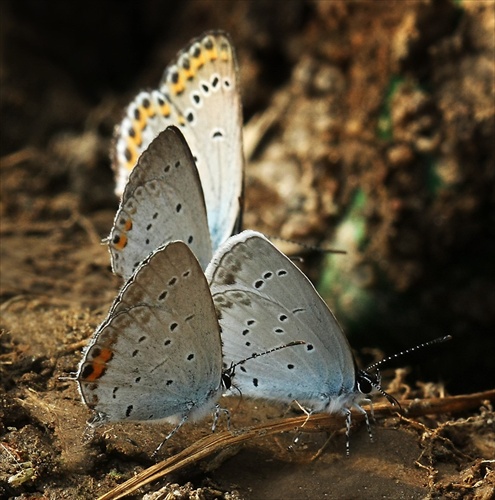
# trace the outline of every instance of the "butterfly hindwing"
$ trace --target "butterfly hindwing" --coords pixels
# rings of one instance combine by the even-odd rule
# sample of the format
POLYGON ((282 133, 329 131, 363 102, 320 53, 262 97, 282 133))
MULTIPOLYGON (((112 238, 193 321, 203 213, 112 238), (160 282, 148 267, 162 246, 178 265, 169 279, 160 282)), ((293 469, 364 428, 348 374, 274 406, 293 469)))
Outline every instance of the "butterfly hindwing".
POLYGON ((201 184, 191 153, 180 131, 174 127, 170 127, 158 135, 139 159, 138 164, 132 171, 121 200, 108 241, 113 271, 125 279, 129 278, 141 261, 160 245, 173 240, 181 240, 187 243, 194 252, 204 269, 211 258, 212 253, 205 206, 201 184))
POLYGON ((221 390, 222 356, 219 325, 209 289, 200 264, 184 242, 172 242, 157 250, 145 260, 125 285, 112 306, 106 319, 96 331, 84 355, 78 371, 77 378, 81 394, 87 406, 96 411, 100 422, 128 420, 166 420, 176 421, 185 416, 201 415, 215 405, 221 390))
POLYGON ((225 360, 229 362, 245 358, 255 352, 262 352, 283 344, 299 340, 307 342, 303 347, 283 349, 269 356, 261 356, 240 367, 236 374, 236 384, 244 395, 290 402, 295 399, 302 403, 311 402, 312 408, 317 409, 328 403, 329 398, 354 391, 355 381, 355 368, 353 357, 347 340, 335 318, 306 276, 262 235, 253 231, 246 231, 230 238, 216 253, 206 272, 221 325, 225 360))

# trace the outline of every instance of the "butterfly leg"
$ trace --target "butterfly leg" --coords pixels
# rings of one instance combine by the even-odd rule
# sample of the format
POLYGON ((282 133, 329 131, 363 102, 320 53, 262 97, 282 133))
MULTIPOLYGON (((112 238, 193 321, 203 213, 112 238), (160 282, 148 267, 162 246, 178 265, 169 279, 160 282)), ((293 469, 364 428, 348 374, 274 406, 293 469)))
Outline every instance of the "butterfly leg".
POLYGON ((187 421, 188 416, 187 414, 182 417, 182 418, 175 428, 173 428, 160 444, 158 446, 153 453, 152 452, 151 458, 155 458, 156 456, 159 452, 164 444, 178 431, 183 424, 187 421))
MULTIPOLYGON (((369 417, 367 412, 360 405, 356 404, 354 404, 354 406, 360 413, 364 415, 365 420, 369 436, 371 442, 373 442, 373 436, 370 423, 369 417)), ((370 400, 363 400, 370 403, 370 412, 373 419, 374 421, 374 414, 373 407, 370 400)))
POLYGON ((352 421, 352 414, 350 409, 348 408, 344 408, 343 411, 345 415, 346 425, 346 456, 349 457, 350 455, 350 433, 352 421))
POLYGON ((306 414, 306 418, 304 422, 299 428, 296 435, 293 440, 292 444, 289 446, 289 450, 293 451, 293 447, 297 445, 299 441, 300 437, 302 433, 302 430, 308 421, 311 416, 313 412, 312 410, 305 408, 296 400, 294 400, 294 401, 301 411, 305 414, 306 414))
POLYGON ((225 414, 227 421, 227 429, 230 430, 231 421, 230 414, 229 410, 225 408, 221 408, 218 404, 215 407, 214 417, 212 427, 212 432, 215 432, 217 423, 219 418, 220 412, 222 412, 225 414))

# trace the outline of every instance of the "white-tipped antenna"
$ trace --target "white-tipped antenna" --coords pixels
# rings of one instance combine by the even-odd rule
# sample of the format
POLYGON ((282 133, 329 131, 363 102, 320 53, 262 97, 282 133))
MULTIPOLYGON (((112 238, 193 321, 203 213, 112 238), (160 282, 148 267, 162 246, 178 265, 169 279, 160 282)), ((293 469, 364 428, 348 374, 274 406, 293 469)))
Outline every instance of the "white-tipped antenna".
POLYGON ((376 368, 384 363, 401 356, 417 350, 426 347, 436 344, 440 343, 445 342, 452 339, 452 335, 446 335, 418 345, 414 347, 405 350, 394 354, 374 363, 366 368, 366 371, 368 371, 376 368))
POLYGON ((226 390, 232 386, 232 379, 235 374, 235 369, 236 367, 244 364, 245 362, 255 358, 269 354, 285 348, 300 345, 304 345, 307 343, 304 341, 294 341, 287 344, 282 345, 260 353, 254 353, 250 356, 236 363, 232 363, 222 374, 222 382, 226 390))

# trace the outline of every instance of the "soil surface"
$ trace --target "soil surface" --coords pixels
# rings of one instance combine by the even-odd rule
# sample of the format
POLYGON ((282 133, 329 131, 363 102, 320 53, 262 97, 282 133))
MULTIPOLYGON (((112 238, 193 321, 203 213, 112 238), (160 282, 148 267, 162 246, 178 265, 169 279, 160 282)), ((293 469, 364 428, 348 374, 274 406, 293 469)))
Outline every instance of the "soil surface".
MULTIPOLYGON (((114 195, 110 156, 113 131, 127 103, 139 89, 156 87, 165 65, 186 42, 209 28, 230 31, 238 53, 246 127, 246 201, 244 227, 312 245, 343 248, 349 254, 322 258, 320 252, 305 252, 304 269, 319 287, 348 334, 360 363, 451 333, 453 341, 394 362, 405 369, 384 371, 384 386, 399 399, 425 399, 494 389, 495 321, 495 149, 494 88, 495 74, 494 1, 441 0, 360 2, 332 1, 239 2, 199 1, 81 2, 15 0, 1 2, 1 172, 0 498, 96 498, 160 460, 172 456, 210 433, 211 420, 181 428, 156 460, 149 457, 169 428, 157 425, 108 425, 92 433, 85 427, 91 412, 81 403, 73 376, 89 337, 104 318, 122 282, 111 273, 108 250, 100 242, 109 233, 118 202, 114 195)), ((296 429, 257 437, 193 463, 133 493, 134 498, 312 499, 317 498, 493 498, 495 485, 495 418, 492 392, 475 404, 412 416, 378 412, 372 439, 357 417, 350 436, 351 454, 347 457, 344 419, 331 420, 335 431, 303 432, 295 445, 296 429)), ((221 403, 230 409, 233 431, 302 415, 297 409, 232 398, 221 403)), ((218 431, 227 430, 222 419, 218 431)))

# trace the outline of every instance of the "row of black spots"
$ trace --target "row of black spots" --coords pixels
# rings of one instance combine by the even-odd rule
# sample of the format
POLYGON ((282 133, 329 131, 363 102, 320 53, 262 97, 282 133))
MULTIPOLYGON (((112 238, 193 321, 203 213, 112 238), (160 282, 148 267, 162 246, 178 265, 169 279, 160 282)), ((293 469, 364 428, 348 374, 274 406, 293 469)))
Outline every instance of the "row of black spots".
POLYGON ((214 43, 211 37, 212 36, 206 36, 202 41, 203 44, 205 48, 209 51, 213 49, 214 45, 214 43))
POLYGON ((202 98, 200 93, 197 91, 192 91, 190 95, 192 104, 197 108, 202 108, 203 104, 202 98))
POLYGON ((164 173, 167 174, 168 174, 172 167, 172 165, 170 164, 166 164, 164 168, 163 169, 164 173))
POLYGON ((195 59, 199 58, 199 57, 201 53, 201 45, 197 42, 196 42, 192 44, 190 48, 190 52, 191 56, 195 59))
POLYGON ((188 108, 185 112, 185 117, 188 123, 189 123, 194 126, 195 124, 196 126, 196 116, 193 110, 189 109, 188 108))
MULTIPOLYGON (((275 333, 277 335, 281 335, 285 334, 285 330, 279 326, 273 328, 273 333, 275 333)), ((286 314, 282 313, 280 314, 279 314, 277 319, 278 319, 279 322, 283 323, 288 320, 288 316, 286 314)))
MULTIPOLYGON (((169 69, 167 76, 167 81, 171 81, 170 82, 175 85, 178 83, 179 79, 179 72, 176 66, 174 66, 169 69)), ((182 92, 182 91, 177 93, 179 96, 182 92)))
MULTIPOLYGON (((184 53, 180 57, 178 63, 184 70, 189 71, 191 67, 191 62, 188 55, 184 53)), ((193 78, 193 76, 192 75, 188 77, 188 80, 192 80, 193 78)))
POLYGON ((130 162, 133 156, 129 148, 125 148, 124 155, 125 158, 127 162, 130 162))
MULTIPOLYGON (((253 319, 248 319, 246 322, 247 326, 251 326, 250 327, 256 324, 256 321, 253 319)), ((242 335, 245 336, 249 334, 251 330, 250 328, 246 328, 242 330, 242 335)), ((251 346, 251 342, 250 341, 246 341, 245 344, 247 347, 251 346)))
POLYGON ((273 276, 273 272, 269 271, 267 271, 263 273, 262 278, 255 281, 254 283, 254 287, 257 289, 261 289, 264 285, 266 281, 271 279, 273 276))
MULTIPOLYGON (((128 129, 128 133, 129 137, 135 139, 136 135, 136 132, 134 126, 131 125, 128 129)), ((141 140, 141 144, 138 145, 139 148, 143 142, 141 140)))
MULTIPOLYGON (((169 102, 168 95, 163 95, 163 96, 156 91, 155 90, 154 94, 160 108, 164 108, 162 107, 166 104, 166 100, 168 100, 169 102)), ((169 116, 168 114, 167 117, 169 116)))

